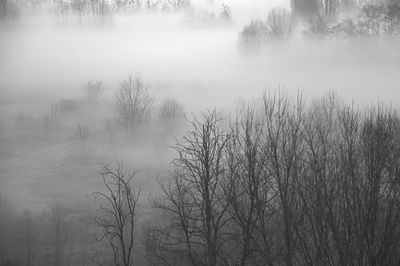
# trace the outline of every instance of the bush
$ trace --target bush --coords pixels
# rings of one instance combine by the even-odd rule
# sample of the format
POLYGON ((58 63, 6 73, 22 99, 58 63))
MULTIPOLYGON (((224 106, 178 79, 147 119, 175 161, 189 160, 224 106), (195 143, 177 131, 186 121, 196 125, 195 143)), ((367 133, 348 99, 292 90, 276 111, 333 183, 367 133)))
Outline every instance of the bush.
POLYGON ((84 85, 83 90, 85 94, 86 101, 90 103, 97 103, 98 101, 105 89, 103 85, 102 81, 89 81, 84 85))
POLYGON ((164 128, 174 129, 175 128, 182 122, 185 116, 185 113, 182 105, 177 101, 173 99, 166 99, 162 104, 159 109, 158 113, 158 117, 160 121, 164 128))
POLYGON ((219 15, 220 18, 226 21, 231 21, 232 19, 232 12, 230 6, 226 4, 222 4, 222 10, 220 14, 219 15))
POLYGON ((72 113, 76 113, 80 108, 78 101, 74 99, 63 99, 58 103, 59 111, 63 114, 72 113))

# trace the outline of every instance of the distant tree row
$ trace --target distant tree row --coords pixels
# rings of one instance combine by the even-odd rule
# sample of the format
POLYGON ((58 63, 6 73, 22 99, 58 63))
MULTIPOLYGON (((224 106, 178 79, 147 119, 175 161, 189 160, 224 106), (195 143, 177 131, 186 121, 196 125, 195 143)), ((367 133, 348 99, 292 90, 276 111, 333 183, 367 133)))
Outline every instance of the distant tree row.
POLYGON ((230 6, 226 4, 222 4, 217 16, 215 12, 197 8, 191 2, 191 0, 100 0, 31 0, 27 1, 17 0, 2 0, 0 3, 0 22, 16 20, 19 16, 20 10, 25 8, 32 9, 39 9, 48 8, 58 22, 64 22, 75 21, 77 18, 79 23, 94 23, 94 24, 107 22, 115 12, 122 13, 133 13, 145 10, 150 11, 155 11, 172 12, 184 10, 186 19, 196 20, 196 22, 227 22, 231 21, 232 15, 230 6))
POLYGON ((190 6, 190 0, 115 0, 111 1, 103 0, 75 0, 71 1, 63 0, 53 0, 52 6, 54 11, 57 16, 77 15, 79 17, 90 17, 101 18, 111 14, 112 11, 125 12, 137 11, 142 9, 155 10, 178 10, 186 8, 190 6))
POLYGON ((314 39, 338 39, 361 38, 377 39, 400 36, 400 4, 395 2, 385 1, 377 1, 374 3, 367 2, 330 0, 291 0, 291 12, 280 8, 270 10, 265 21, 258 19, 250 21, 250 24, 245 26, 240 33, 240 46, 247 48, 260 48, 270 43, 288 41, 298 33, 299 25, 304 25, 305 29, 301 34, 314 39))

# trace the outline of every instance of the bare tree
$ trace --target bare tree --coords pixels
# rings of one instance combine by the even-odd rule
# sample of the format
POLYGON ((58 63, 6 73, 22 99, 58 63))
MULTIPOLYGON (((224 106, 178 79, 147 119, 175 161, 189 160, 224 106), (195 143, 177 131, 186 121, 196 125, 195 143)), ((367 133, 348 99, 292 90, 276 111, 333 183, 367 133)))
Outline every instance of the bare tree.
POLYGON ((105 192, 96 192, 92 194, 99 202, 100 206, 99 210, 100 214, 94 218, 94 222, 99 226, 102 231, 101 240, 107 240, 112 250, 114 264, 117 266, 121 265, 125 266, 129 266, 133 265, 133 252, 135 236, 134 231, 137 212, 137 205, 140 195, 140 189, 135 189, 133 184, 135 173, 125 173, 122 162, 117 162, 115 169, 110 166, 104 165, 101 172, 103 183, 106 189, 105 192))
POLYGON ((52 263, 55 265, 60 265, 60 266, 64 265, 66 257, 65 255, 65 251, 68 238, 68 226, 66 220, 67 213, 65 208, 59 205, 56 205, 51 208, 49 215, 50 231, 50 241, 52 253, 52 263))
MULTIPOLYGON (((350 243, 348 259, 358 264, 379 265, 394 265, 400 260, 398 254, 399 248, 398 241, 400 236, 398 229, 400 218, 398 206, 400 206, 398 175, 399 147, 399 119, 393 111, 378 106, 378 108, 369 110, 358 124, 355 132, 357 137, 345 147, 346 154, 349 159, 341 157, 345 163, 344 174, 350 176, 350 180, 344 183, 342 189, 344 197, 343 205, 345 213, 342 217, 344 239, 350 243), (344 230, 351 227, 351 231, 344 230)), ((343 125, 352 125, 347 122, 343 125)))
POLYGON ((281 242, 277 245, 282 245, 283 253, 283 260, 286 265, 293 265, 296 257, 296 240, 295 228, 297 225, 298 200, 297 185, 297 181, 302 175, 303 170, 302 159, 302 154, 303 150, 301 126, 304 118, 304 104, 300 94, 293 100, 280 90, 278 93, 273 95, 269 94, 264 94, 264 105, 266 134, 265 135, 265 158, 268 162, 267 166, 267 170, 273 181, 273 185, 277 198, 277 220, 281 234, 281 242))
POLYGON ((331 231, 336 232, 338 198, 337 191, 338 174, 340 170, 340 162, 337 155, 338 148, 337 143, 340 134, 338 120, 339 101, 333 93, 319 100, 314 102, 309 110, 303 125, 305 148, 303 159, 306 164, 306 169, 302 178, 297 180, 299 199, 301 212, 299 214, 298 226, 296 228, 296 233, 299 244, 299 254, 302 264, 309 265, 334 265, 345 263, 339 260, 334 240, 331 231))
POLYGON ((37 255, 34 249, 36 245, 38 234, 37 225, 35 219, 30 211, 25 211, 22 218, 22 228, 23 232, 22 237, 22 242, 21 240, 23 250, 25 255, 25 265, 28 266, 34 265, 34 261, 37 255))
POLYGON ((76 129, 75 132, 75 137, 83 144, 85 144, 90 136, 88 127, 84 125, 80 124, 78 124, 76 129))
POLYGON ((268 223, 274 213, 272 204, 274 197, 272 190, 271 180, 267 177, 266 168, 267 161, 265 161, 263 140, 265 132, 264 124, 265 122, 261 108, 257 108, 257 104, 254 102, 248 104, 244 104, 238 107, 235 119, 231 123, 231 136, 227 145, 227 177, 229 181, 229 188, 227 198, 230 204, 228 211, 233 220, 234 228, 233 233, 237 232, 237 236, 233 238, 240 252, 235 253, 239 255, 238 265, 247 265, 251 262, 256 265, 260 260, 264 265, 272 263, 272 258, 268 243, 272 239, 267 231, 268 223))
POLYGON ((133 76, 134 75, 130 74, 127 79, 121 82, 119 89, 115 97, 116 117, 121 126, 128 130, 132 130, 138 125, 150 117, 154 101, 153 97, 150 96, 148 89, 138 75, 133 76))
POLYGON ((175 254, 183 258, 184 262, 191 265, 218 265, 227 259, 223 255, 223 247, 228 237, 225 227, 228 221, 227 212, 228 205, 224 196, 224 166, 223 162, 224 156, 224 151, 228 138, 219 125, 220 119, 217 113, 213 111, 202 115, 201 121, 195 118, 192 124, 193 128, 182 141, 175 146, 178 156, 172 163, 174 167, 173 176, 171 182, 160 183, 163 193, 163 197, 152 202, 153 206, 163 211, 171 221, 165 228, 158 229, 158 238, 168 250, 165 250, 167 254, 175 254))

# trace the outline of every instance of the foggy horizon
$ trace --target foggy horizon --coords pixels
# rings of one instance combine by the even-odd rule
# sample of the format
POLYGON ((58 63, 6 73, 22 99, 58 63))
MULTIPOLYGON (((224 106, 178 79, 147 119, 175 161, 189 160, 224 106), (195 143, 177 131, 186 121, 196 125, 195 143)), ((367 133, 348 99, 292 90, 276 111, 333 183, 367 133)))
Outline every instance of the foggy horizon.
POLYGON ((3 0, 0 4, 0 266, 35 265, 124 265, 233 265, 398 265, 400 261, 400 119, 400 3, 395 0, 127 0, 3 0))

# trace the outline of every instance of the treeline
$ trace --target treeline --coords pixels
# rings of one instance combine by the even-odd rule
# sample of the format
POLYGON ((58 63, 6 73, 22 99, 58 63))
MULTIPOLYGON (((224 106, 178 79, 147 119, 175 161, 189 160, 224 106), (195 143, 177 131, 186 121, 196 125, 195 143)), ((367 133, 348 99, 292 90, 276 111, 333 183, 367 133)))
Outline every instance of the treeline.
POLYGON ((291 11, 281 8, 277 8, 270 10, 265 20, 256 19, 252 21, 241 30, 239 39, 241 47, 250 48, 260 48, 270 43, 287 41, 302 34, 305 38, 318 39, 341 40, 356 39, 373 39, 392 38, 400 35, 400 5, 394 1, 380 1, 370 2, 347 0, 291 0, 291 11))
POLYGON ((147 229, 145 243, 148 261, 152 265, 399 265, 400 258, 400 118, 394 110, 381 104, 362 110, 353 104, 344 104, 333 94, 306 104, 301 95, 289 98, 285 93, 279 92, 275 94, 266 94, 261 101, 250 102, 240 105, 228 123, 215 111, 207 112, 193 120, 191 130, 175 147, 178 156, 173 160, 170 178, 159 180, 162 196, 151 201, 152 206, 159 210, 160 221, 147 229))
POLYGON ((85 0, 76 0, 72 1, 58 0, 53 0, 51 7, 56 18, 66 18, 72 16, 82 19, 103 20, 109 17, 114 13, 136 13, 141 11, 162 12, 169 12, 184 11, 186 20, 212 23, 223 22, 229 22, 232 17, 230 6, 223 4, 217 10, 211 11, 198 8, 192 4, 191 0, 116 0, 112 1, 100 0, 93 0, 89 1, 85 0))
POLYGON ((210 22, 216 22, 218 17, 221 21, 229 21, 231 18, 231 11, 229 6, 225 4, 220 5, 219 10, 211 11, 200 9, 191 4, 191 0, 114 0, 110 1, 106 0, 34 0, 27 1, 13 0, 2 0, 0 3, 0 21, 11 21, 18 18, 21 10, 26 9, 48 9, 56 20, 66 20, 76 18, 81 22, 97 23, 106 21, 111 18, 114 13, 136 13, 141 11, 164 12, 168 12, 185 11, 185 17, 200 20, 204 20, 210 22))
MULTIPOLYGON (((211 265, 399 265, 400 259, 400 117, 394 109, 381 103, 365 108, 346 103, 333 93, 307 102, 300 93, 293 97, 281 91, 265 93, 261 99, 240 103, 228 118, 215 110, 192 116, 190 129, 173 147, 176 153, 168 173, 159 173, 157 194, 150 196, 139 185, 136 171, 129 171, 123 162, 102 165, 99 175, 104 189, 94 192, 91 198, 98 206, 97 212, 91 207, 83 213, 61 205, 54 205, 42 214, 16 212, 7 200, 0 198, 0 265, 211 265)), ((115 99, 118 128, 131 134, 146 119, 148 108, 152 103, 145 86, 137 76, 130 76, 121 83, 115 99)), ((179 105, 167 104, 162 109, 165 114, 182 113, 179 105)), ((174 123, 173 115, 165 115, 165 123, 174 123)), ((88 99, 98 99, 94 91, 88 99)))

